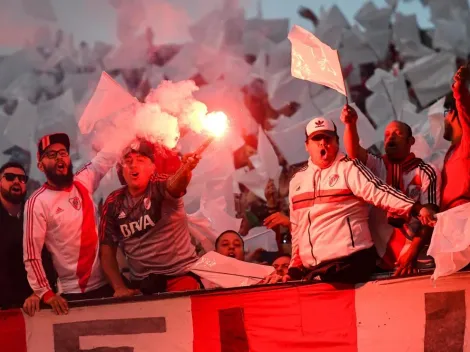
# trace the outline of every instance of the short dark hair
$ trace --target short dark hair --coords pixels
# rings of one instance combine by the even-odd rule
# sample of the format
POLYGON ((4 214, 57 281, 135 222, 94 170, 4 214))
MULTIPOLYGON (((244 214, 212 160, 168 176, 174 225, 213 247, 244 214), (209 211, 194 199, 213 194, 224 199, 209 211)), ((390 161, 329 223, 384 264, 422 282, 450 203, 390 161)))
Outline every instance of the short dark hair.
POLYGON ((215 248, 217 249, 218 244, 220 240, 223 235, 229 233, 233 233, 237 235, 239 235, 238 236, 242 242, 243 248, 244 246, 244 241, 241 235, 237 231, 233 230, 227 230, 223 232, 222 232, 217 238, 215 242, 215 248))
POLYGON ((409 137, 413 137, 413 135, 412 128, 406 123, 402 121, 396 120, 395 120, 390 123, 395 122, 397 122, 404 126, 407 133, 409 137))
POLYGON ((11 161, 4 164, 0 167, 0 174, 4 174, 2 173, 8 168, 18 168, 22 170, 26 175, 26 171, 23 165, 17 162, 11 161))

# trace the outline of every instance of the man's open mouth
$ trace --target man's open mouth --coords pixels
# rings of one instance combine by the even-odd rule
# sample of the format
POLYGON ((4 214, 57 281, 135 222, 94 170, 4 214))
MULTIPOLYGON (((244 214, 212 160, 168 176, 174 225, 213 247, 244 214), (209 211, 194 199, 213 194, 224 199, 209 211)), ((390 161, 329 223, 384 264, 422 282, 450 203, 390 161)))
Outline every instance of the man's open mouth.
POLYGON ((59 171, 64 171, 66 168, 66 164, 63 162, 58 162, 56 165, 56 169, 59 171))

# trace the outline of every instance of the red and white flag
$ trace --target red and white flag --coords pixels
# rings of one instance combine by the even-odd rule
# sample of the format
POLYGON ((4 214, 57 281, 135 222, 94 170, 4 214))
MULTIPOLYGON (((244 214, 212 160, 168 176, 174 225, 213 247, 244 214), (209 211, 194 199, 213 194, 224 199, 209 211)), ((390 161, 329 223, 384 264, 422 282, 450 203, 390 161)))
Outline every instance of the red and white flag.
POLYGON ((0 311, 0 351, 29 352, 131 351, 186 352, 309 352, 313 351, 330 352, 467 351, 470 337, 469 321, 470 273, 458 273, 431 283, 429 276, 371 282, 356 286, 319 284, 274 286, 215 291, 181 297, 164 294, 133 302, 129 301, 111 304, 104 299, 100 305, 72 307, 68 315, 58 316, 45 308, 31 318, 18 309, 0 311))
POLYGON ((334 89, 347 97, 346 91, 340 63, 337 51, 332 49, 327 45, 322 42, 311 33, 299 26, 295 25, 291 30, 288 37, 292 44, 292 57, 291 72, 294 77, 323 85, 334 89))

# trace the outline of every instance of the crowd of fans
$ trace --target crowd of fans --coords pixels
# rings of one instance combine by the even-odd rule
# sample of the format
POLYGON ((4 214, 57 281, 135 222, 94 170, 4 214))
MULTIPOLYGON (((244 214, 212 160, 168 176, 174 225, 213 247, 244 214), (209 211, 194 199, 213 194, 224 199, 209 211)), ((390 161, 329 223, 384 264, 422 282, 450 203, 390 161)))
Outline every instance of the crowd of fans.
MULTIPOLYGON (((445 138, 452 143, 442 172, 411 153, 414 137, 410 126, 403 122, 392 122, 386 128, 384 138, 385 154, 381 157, 377 148, 367 150, 361 147, 357 130, 357 111, 345 105, 341 117, 345 127, 344 136, 339 136, 335 124, 326 118, 315 118, 306 127, 304 140, 291 143, 304 143, 310 157, 307 163, 289 166, 278 149, 279 164, 283 167, 278 188, 271 179, 265 187, 265 202, 244 186, 240 185, 241 194, 236 197, 237 217, 243 219, 240 229, 228 229, 220 234, 214 244, 215 252, 238 260, 272 265, 275 271, 260 283, 270 283, 319 279, 323 281, 353 283, 367 281, 375 271, 390 271, 398 276, 416 273, 420 264, 429 265, 431 259, 425 258, 425 249, 431 237, 436 213, 470 201, 468 168, 470 125, 470 99, 466 84, 469 78, 468 68, 463 67, 456 74, 452 92, 445 99, 445 138), (245 256, 244 239, 250 229, 262 225, 274 230, 279 251, 273 254, 260 250, 245 256), (450 175, 462 175, 460 184, 449 183, 450 175), (338 151, 341 139, 348 156, 338 151)), ((28 165, 11 160, 0 168, 0 219, 3 234, 0 259, 0 285, 0 308, 22 307, 30 315, 34 315, 42 301, 60 315, 68 312, 68 301, 109 297, 130 297, 136 295, 201 289, 210 286, 189 270, 198 259, 198 251, 189 231, 182 197, 191 181, 191 171, 197 167, 200 155, 188 154, 176 159, 177 167, 164 168, 154 145, 144 140, 123 140, 121 150, 101 149, 93 159, 76 173, 72 174, 71 141, 65 132, 42 136, 37 146, 37 165, 48 181, 28 193, 28 165), (92 196, 103 177, 116 164, 123 187, 111 193, 97 210, 92 196), (119 253, 124 254, 128 273, 119 264, 119 253)), ((255 79, 243 88, 244 101, 253 118, 266 130, 270 130, 272 121, 282 116, 292 116, 301 105, 294 101, 277 110, 271 106, 263 79, 255 79)), ((391 43, 386 59, 378 63, 360 65, 361 84, 349 87, 351 98, 361 110, 367 112, 365 100, 371 94, 364 85, 378 67, 390 72, 397 63, 401 68, 405 62, 391 43)), ((143 102, 151 88, 142 68, 109 72, 113 76, 122 75, 129 91, 143 102)), ((253 168, 250 158, 257 150, 256 136, 244 135, 245 144, 233 154, 235 168, 253 168)), ((149 49, 149 63, 161 67, 178 53, 177 45, 149 49)), ((29 98, 32 103, 53 98, 64 92, 38 91, 29 98)), ((0 101, 6 114, 12 115, 17 107, 16 99, 5 98, 0 101)), ((57 65, 50 75, 59 84, 64 78, 63 66, 57 65)), ((317 26, 317 18, 313 12, 303 8, 298 12, 317 26)), ((200 74, 191 78, 201 87, 206 83, 200 74)), ((97 69, 84 64, 80 71, 87 72, 97 69)), ((257 59, 247 54, 246 61, 251 64, 257 59)), ((422 31, 422 44, 430 43, 422 31)), ((409 85, 409 96, 414 97, 413 88, 409 85)), ((344 76, 348 76, 350 69, 344 68, 344 76)))

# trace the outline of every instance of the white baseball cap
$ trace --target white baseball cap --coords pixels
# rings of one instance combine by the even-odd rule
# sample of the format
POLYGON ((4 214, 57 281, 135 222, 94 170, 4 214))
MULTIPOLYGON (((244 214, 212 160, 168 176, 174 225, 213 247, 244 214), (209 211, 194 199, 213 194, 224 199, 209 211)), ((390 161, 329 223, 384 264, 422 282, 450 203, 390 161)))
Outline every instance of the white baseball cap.
POLYGON ((308 138, 310 138, 315 135, 323 133, 324 134, 332 135, 333 136, 337 136, 337 131, 336 126, 332 120, 322 117, 318 117, 313 119, 307 124, 306 129, 306 133, 308 138))

